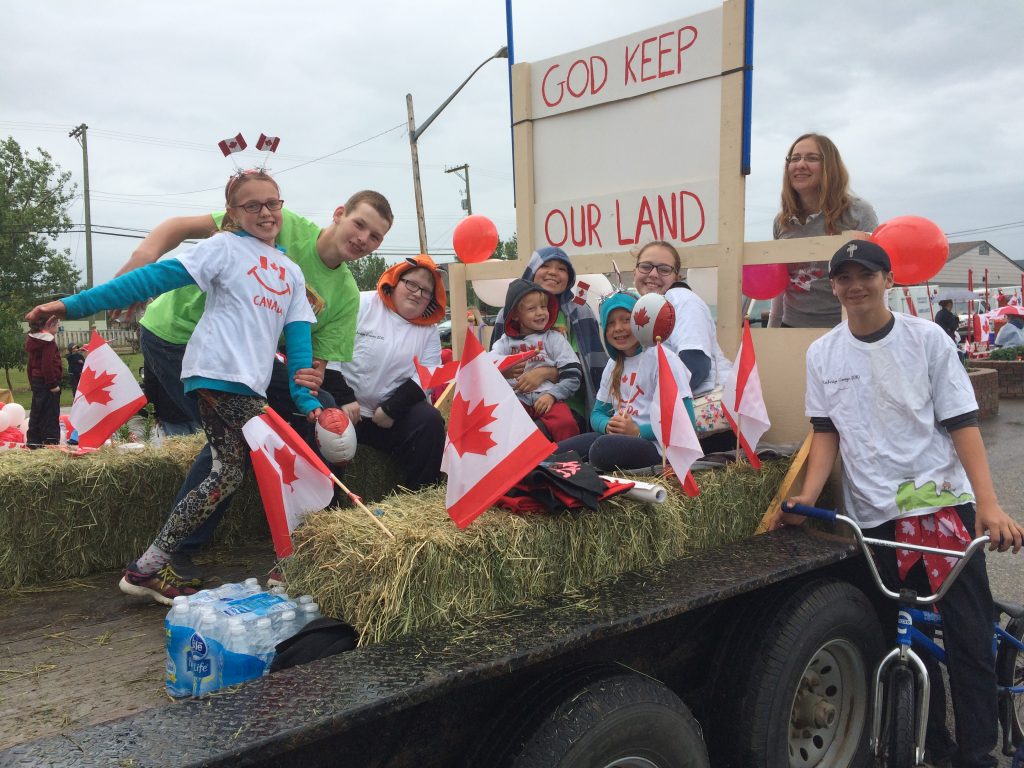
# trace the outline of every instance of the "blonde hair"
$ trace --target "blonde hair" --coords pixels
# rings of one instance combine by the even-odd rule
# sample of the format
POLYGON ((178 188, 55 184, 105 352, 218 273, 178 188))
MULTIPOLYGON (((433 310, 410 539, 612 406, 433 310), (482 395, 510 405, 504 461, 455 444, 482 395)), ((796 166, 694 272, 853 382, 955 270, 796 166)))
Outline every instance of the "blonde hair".
POLYGON ((809 214, 820 213, 824 217, 825 233, 831 235, 838 234, 844 229, 843 220, 852 203, 849 187, 849 174, 836 146, 827 136, 808 132, 798 137, 790 147, 784 163, 780 213, 775 217, 774 228, 776 235, 784 231, 794 216, 804 221, 809 214), (822 157, 821 170, 821 180, 816 201, 812 209, 805 209, 799 195, 793 188, 788 172, 788 159, 796 144, 806 139, 814 140, 822 157))

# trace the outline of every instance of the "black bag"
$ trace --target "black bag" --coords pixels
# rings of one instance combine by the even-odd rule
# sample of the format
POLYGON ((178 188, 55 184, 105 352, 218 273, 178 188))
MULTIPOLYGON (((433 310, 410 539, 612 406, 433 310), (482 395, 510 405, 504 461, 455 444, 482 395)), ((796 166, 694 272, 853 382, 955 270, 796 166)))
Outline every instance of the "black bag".
POLYGON ((276 644, 276 654, 270 666, 270 673, 354 649, 357 644, 358 636, 354 628, 348 624, 329 617, 323 617, 307 623, 297 634, 276 644))

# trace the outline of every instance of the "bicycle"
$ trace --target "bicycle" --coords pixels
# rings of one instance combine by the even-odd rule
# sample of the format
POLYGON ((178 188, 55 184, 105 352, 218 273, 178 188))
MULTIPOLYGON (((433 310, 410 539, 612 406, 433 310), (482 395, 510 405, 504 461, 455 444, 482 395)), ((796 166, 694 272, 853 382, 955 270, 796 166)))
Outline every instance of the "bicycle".
MULTIPOLYGON (((916 627, 915 622, 941 632, 943 620, 939 614, 919 608, 930 606, 942 599, 974 553, 990 541, 987 535, 973 539, 963 552, 864 537, 857 521, 834 511, 805 505, 784 503, 782 510, 834 523, 842 522, 851 528, 868 564, 873 580, 884 595, 899 602, 896 646, 879 661, 875 669, 872 692, 873 701, 870 746, 878 765, 884 768, 912 768, 923 762, 930 689, 929 675, 916 647, 945 665, 946 655, 943 649, 916 627), (889 589, 883 581, 869 545, 950 556, 958 559, 938 591, 926 597, 919 597, 914 590, 902 589, 898 592, 889 589)), ((1003 732, 1002 749, 1004 754, 1014 756, 1013 766, 1024 768, 1024 695, 1024 636, 1024 606, 994 600, 995 611, 993 640, 1000 705, 999 712, 1003 732), (1004 613, 1008 618, 1005 629, 1001 624, 1004 613)))

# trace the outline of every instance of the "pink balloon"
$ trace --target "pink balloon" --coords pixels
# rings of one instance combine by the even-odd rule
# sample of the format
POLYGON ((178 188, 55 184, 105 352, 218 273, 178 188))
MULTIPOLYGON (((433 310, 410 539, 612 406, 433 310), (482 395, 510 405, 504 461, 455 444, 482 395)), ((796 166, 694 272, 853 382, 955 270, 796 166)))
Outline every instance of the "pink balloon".
POLYGON ((881 246, 890 257, 894 281, 902 285, 911 285, 924 282, 935 276, 945 265, 949 249, 947 239, 937 224, 925 218, 917 216, 899 216, 879 225, 870 236, 870 240, 881 246))
POLYGON ((770 299, 782 293, 786 288, 789 282, 788 267, 784 264, 760 264, 743 266, 742 285, 742 293, 751 298, 761 300, 770 299))
POLYGON ((498 244, 498 234, 495 224, 488 218, 478 214, 473 214, 461 220, 454 230, 453 237, 453 246, 457 257, 464 263, 477 263, 489 259, 494 252, 498 244))

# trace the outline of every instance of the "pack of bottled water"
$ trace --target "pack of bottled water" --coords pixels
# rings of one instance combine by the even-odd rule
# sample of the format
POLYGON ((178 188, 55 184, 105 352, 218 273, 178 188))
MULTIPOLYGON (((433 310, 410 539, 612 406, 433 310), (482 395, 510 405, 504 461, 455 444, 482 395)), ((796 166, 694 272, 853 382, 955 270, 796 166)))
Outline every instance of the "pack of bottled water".
POLYGON ((319 606, 309 594, 292 601, 282 587, 263 592, 256 578, 250 578, 241 583, 230 583, 189 596, 177 596, 165 619, 166 672, 165 688, 172 697, 202 696, 223 687, 230 686, 268 674, 277 644, 293 636, 309 622, 320 617, 319 606))

